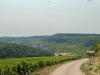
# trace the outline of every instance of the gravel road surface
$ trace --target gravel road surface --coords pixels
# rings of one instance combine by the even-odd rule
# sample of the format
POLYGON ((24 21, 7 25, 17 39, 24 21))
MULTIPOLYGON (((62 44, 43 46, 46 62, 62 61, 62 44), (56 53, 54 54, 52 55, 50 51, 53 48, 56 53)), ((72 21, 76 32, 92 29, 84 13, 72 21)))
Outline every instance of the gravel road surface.
POLYGON ((82 59, 74 61, 64 64, 63 64, 57 68, 50 74, 48 75, 84 75, 84 74, 80 69, 80 67, 82 64, 83 63, 89 60, 86 58, 84 59, 82 59))

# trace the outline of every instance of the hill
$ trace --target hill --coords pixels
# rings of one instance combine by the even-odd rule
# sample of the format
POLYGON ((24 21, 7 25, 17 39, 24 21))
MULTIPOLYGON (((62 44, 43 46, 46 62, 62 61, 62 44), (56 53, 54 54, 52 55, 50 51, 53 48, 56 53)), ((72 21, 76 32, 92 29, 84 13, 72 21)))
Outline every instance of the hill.
POLYGON ((16 43, 25 44, 29 42, 34 40, 38 40, 39 39, 40 40, 46 38, 44 37, 49 37, 47 36, 30 36, 28 37, 0 37, 0 42, 11 43, 16 43))
POLYGON ((0 37, 0 41, 3 42, 9 43, 22 44, 33 47, 38 48, 42 48, 40 49, 52 51, 56 53, 57 52, 69 52, 75 54, 82 55, 86 55, 86 51, 90 49, 96 42, 100 41, 100 34, 80 34, 76 33, 78 34, 70 33, 57 33, 59 34, 55 34, 50 36, 38 36, 22 37, 0 37))
POLYGON ((94 45, 96 42, 100 41, 100 34, 67 34, 59 33, 61 34, 56 34, 51 36, 44 39, 44 41, 52 42, 61 43, 66 43, 76 45, 82 45, 86 47, 90 47, 94 45))
POLYGON ((50 56, 55 55, 51 52, 46 50, 39 49, 41 48, 36 48, 24 45, 17 44, 5 43, 1 43, 0 41, 0 58, 5 58, 18 57, 27 57, 40 56, 50 56))
POLYGON ((85 47, 80 45, 75 45, 64 43, 60 43, 55 45, 52 46, 52 45, 48 47, 55 52, 60 53, 66 52, 67 53, 72 53, 74 55, 81 55, 85 56, 86 55, 86 51, 89 50, 89 47, 85 47))

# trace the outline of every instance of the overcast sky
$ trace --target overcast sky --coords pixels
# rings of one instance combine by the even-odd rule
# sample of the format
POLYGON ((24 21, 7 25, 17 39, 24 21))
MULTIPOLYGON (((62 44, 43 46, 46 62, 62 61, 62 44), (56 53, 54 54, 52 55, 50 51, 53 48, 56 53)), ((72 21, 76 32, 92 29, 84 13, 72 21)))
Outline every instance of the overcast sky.
POLYGON ((99 33, 100 35, 100 0, 0 0, 0 36, 25 36, 42 35, 51 35, 57 33, 99 33))

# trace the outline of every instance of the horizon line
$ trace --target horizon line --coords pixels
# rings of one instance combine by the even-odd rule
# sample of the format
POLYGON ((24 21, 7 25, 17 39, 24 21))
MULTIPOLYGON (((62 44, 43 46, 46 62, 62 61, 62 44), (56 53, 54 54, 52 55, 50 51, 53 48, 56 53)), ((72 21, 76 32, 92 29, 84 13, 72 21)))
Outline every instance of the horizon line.
POLYGON ((91 35, 91 34, 100 35, 100 33, 58 33, 54 34, 50 34, 46 35, 48 34, 42 35, 28 35, 16 36, 8 36, 10 35, 0 36, 1 37, 27 37, 40 36, 50 36, 58 34, 84 34, 82 35, 86 34, 91 35))

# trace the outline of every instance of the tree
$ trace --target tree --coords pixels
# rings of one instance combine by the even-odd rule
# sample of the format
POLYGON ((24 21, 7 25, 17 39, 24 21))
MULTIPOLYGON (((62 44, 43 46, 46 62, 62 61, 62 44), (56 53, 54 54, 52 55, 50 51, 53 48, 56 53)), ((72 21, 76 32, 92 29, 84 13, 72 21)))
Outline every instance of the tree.
POLYGON ((95 44, 91 49, 95 51, 96 55, 100 56, 100 42, 99 42, 95 44))

